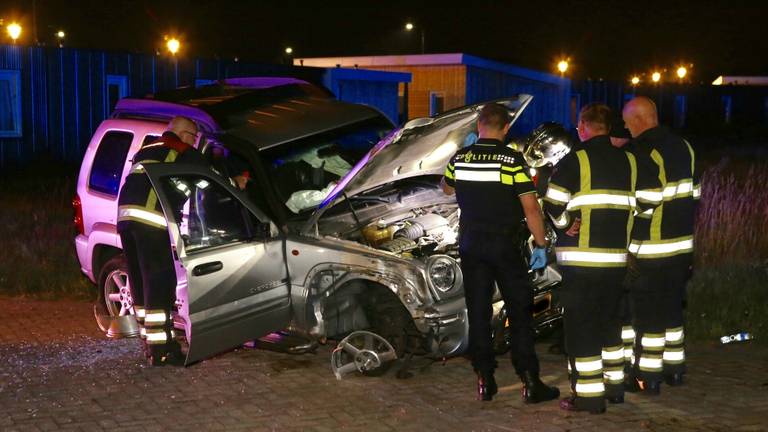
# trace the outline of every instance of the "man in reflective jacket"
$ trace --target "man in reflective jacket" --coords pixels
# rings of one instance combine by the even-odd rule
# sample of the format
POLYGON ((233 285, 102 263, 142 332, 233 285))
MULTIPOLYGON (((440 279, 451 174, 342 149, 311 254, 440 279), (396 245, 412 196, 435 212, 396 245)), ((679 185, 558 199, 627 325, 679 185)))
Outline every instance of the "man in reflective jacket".
MULTIPOLYGON (((171 310, 175 300, 176 276, 166 218, 153 188, 144 170, 145 165, 155 163, 171 163, 178 162, 199 164, 208 166, 200 153, 193 146, 197 141, 198 129, 193 121, 185 117, 175 117, 170 122, 167 130, 158 141, 144 146, 134 155, 132 168, 119 193, 117 227, 128 264, 128 273, 135 314, 141 328, 141 334, 149 364, 154 366, 169 363, 177 364, 182 362, 181 350, 174 338, 171 310)), ((179 190, 179 197, 174 202, 174 208, 167 211, 179 212, 186 199, 185 191, 179 190)))
POLYGON ((653 209, 638 213, 628 250, 637 258, 639 275, 630 289, 635 316, 634 325, 637 338, 634 366, 638 381, 629 383, 632 390, 642 389, 646 394, 659 394, 662 379, 670 385, 682 385, 685 364, 683 322, 683 305, 685 289, 692 265, 694 217, 696 205, 700 195, 699 174, 695 167, 695 154, 691 144, 659 125, 655 103, 646 97, 638 97, 628 102, 623 110, 623 118, 633 137, 632 150, 639 162, 643 162, 660 181, 660 188, 643 191, 638 196, 638 201, 659 205, 653 209))
POLYGON ((556 253, 563 275, 561 302, 564 308, 565 337, 573 395, 561 401, 561 408, 573 411, 588 411, 595 414, 605 412, 605 398, 614 403, 622 403, 624 398, 624 350, 621 334, 621 304, 627 257, 627 247, 636 205, 636 186, 638 182, 638 169, 634 155, 612 145, 609 136, 611 112, 607 106, 600 104, 590 104, 581 109, 577 131, 583 144, 559 163, 550 181, 545 200, 545 208, 559 230, 556 253))
POLYGON ((477 142, 458 151, 451 159, 445 171, 442 187, 447 194, 455 194, 461 211, 459 245, 469 326, 469 352, 472 357, 472 364, 478 376, 478 399, 489 401, 498 390, 493 374, 496 366, 491 340, 492 300, 495 280, 504 300, 513 343, 510 352, 513 365, 523 384, 523 398, 526 403, 537 403, 559 397, 559 389, 544 384, 539 377, 539 364, 534 347, 534 331, 532 325, 533 292, 520 246, 520 223, 524 217, 537 245, 531 258, 531 267, 535 270, 546 266, 546 244, 543 221, 535 190, 521 154, 504 145, 503 140, 511 125, 508 110, 501 105, 490 102, 481 109, 477 122, 479 137, 477 142))

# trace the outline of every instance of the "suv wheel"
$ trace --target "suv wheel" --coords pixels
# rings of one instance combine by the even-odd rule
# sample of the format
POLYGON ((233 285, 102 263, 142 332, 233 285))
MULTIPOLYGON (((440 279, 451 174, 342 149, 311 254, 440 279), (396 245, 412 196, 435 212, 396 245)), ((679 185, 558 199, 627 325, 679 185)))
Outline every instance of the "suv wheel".
POLYGON ((110 316, 115 317, 130 315, 134 314, 132 298, 128 279, 127 260, 122 253, 111 258, 103 265, 99 274, 98 283, 99 297, 98 302, 104 304, 110 316))

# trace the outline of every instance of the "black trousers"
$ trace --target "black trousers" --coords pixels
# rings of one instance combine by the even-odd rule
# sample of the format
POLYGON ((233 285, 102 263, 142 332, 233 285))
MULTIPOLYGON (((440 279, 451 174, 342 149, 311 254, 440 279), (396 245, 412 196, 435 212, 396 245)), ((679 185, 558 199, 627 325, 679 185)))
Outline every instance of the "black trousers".
POLYGON ((624 379, 624 348, 621 334, 624 315, 623 299, 625 268, 594 268, 562 266, 563 286, 561 290, 561 303, 564 308, 564 324, 566 348, 569 356, 569 367, 572 389, 576 397, 576 403, 579 408, 591 410, 604 407, 605 403, 604 398, 622 396, 624 379))
POLYGON ((150 345, 162 345, 172 341, 172 330, 171 311, 175 301, 176 276, 173 258, 171 252, 169 235, 166 229, 153 227, 133 221, 120 221, 118 227, 124 253, 127 259, 131 293, 136 311, 144 310, 143 331, 142 335, 150 345))
POLYGON ((539 364, 534 347, 535 334, 532 325, 533 289, 530 284, 525 263, 521 255, 518 235, 485 232, 462 226, 459 250, 460 254, 469 324, 469 351, 474 369, 483 372, 492 372, 496 366, 491 337, 492 299, 494 292, 494 282, 497 283, 504 301, 510 328, 511 346, 510 354, 513 365, 518 375, 528 371, 539 374, 539 364))
POLYGON ((658 382, 666 375, 685 372, 685 363, 683 321, 683 306, 685 298, 685 288, 690 276, 691 258, 687 255, 653 260, 638 260, 639 275, 630 288, 634 315, 634 326, 636 334, 634 371, 642 380, 658 382))

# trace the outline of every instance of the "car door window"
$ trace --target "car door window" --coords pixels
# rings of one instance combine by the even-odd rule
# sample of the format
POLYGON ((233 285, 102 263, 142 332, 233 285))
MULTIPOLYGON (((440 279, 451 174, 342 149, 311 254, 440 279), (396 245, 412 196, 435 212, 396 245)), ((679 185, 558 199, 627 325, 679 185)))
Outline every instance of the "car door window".
POLYGON ((254 228, 259 222, 226 188, 202 176, 188 175, 163 177, 161 183, 169 208, 164 209, 167 215, 171 213, 178 224, 186 252, 191 253, 205 249, 249 240, 253 238, 254 228))

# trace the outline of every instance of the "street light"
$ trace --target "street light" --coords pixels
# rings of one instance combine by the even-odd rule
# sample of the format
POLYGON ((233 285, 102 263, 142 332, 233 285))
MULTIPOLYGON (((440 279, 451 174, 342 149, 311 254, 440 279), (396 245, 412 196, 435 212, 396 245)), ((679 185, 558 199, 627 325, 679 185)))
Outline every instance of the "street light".
POLYGON ((63 30, 59 30, 56 34, 56 37, 61 40, 62 39, 64 39, 66 35, 64 31, 63 30))
POLYGON ((659 72, 653 72, 652 76, 652 80, 654 83, 658 83, 660 81, 661 75, 659 72))
POLYGON ((287 47, 285 48, 285 52, 287 55, 291 55, 293 52, 293 51, 292 47, 287 47))
POLYGON ((631 78, 631 82, 633 86, 635 86, 639 84, 640 80, 638 76, 634 76, 631 78))
POLYGON ((686 76, 687 72, 687 70, 684 66, 680 66, 677 70, 676 72, 678 77, 682 80, 686 76))
POLYGON ((557 68, 562 76, 567 70, 569 66, 569 64, 567 60, 562 60, 557 64, 557 68))
POLYGON ((22 31, 22 28, 18 23, 14 22, 10 24, 6 27, 6 29, 9 36, 10 36, 14 43, 16 43, 17 39, 19 38, 22 31))
MULTIPOLYGON (((421 54, 425 54, 425 31, 422 25, 419 29, 420 33, 421 50, 421 54)), ((405 24, 405 30, 409 32, 413 31, 415 27, 413 23, 409 22, 405 24)))
POLYGON ((168 50, 172 55, 176 55, 180 48, 180 41, 175 38, 171 38, 167 40, 166 46, 168 50))

